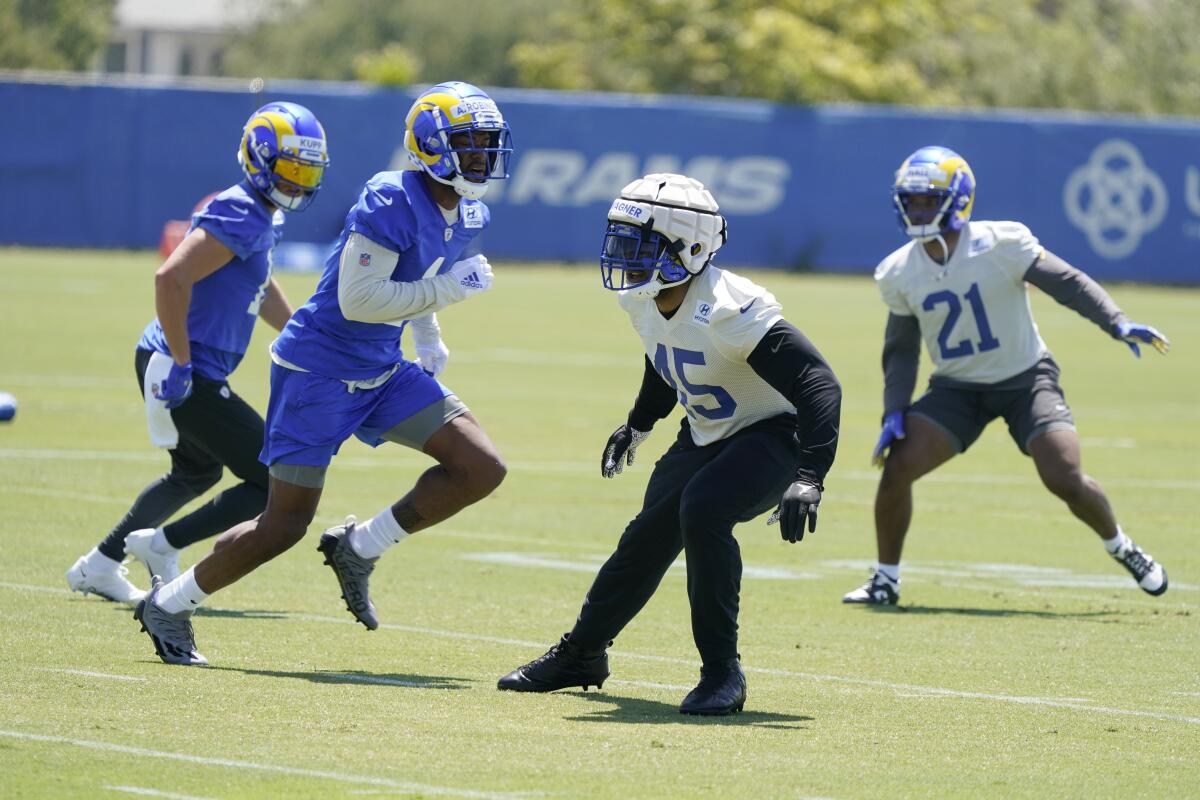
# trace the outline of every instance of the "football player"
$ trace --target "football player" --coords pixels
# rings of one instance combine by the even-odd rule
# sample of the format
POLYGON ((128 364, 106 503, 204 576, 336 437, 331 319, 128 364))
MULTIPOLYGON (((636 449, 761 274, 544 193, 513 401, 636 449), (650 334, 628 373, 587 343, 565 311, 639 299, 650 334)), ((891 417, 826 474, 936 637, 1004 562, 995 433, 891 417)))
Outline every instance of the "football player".
POLYGON ((645 605, 682 549, 685 555, 693 637, 702 659, 700 683, 682 700, 681 713, 720 716, 742 710, 747 689, 736 642, 742 560, 732 527, 777 506, 768 524, 779 521, 783 540, 795 543, 814 528, 825 476, 833 461, 838 438, 841 390, 832 370, 808 339, 784 319, 774 295, 747 279, 711 264, 726 239, 726 224, 711 193, 698 181, 681 175, 651 174, 626 186, 610 208, 600 263, 604 287, 615 290, 645 348, 643 383, 626 421, 611 434, 603 452, 600 474, 610 479, 634 462, 636 449, 677 403, 685 409, 678 437, 651 472, 642 509, 628 526, 588 592, 573 630, 541 657, 507 674, 497 685, 503 690, 546 692, 574 686, 601 686, 609 674, 606 647, 645 605))
POLYGON ((227 379, 243 358, 257 317, 281 331, 293 311, 272 275, 270 252, 281 236, 285 211, 302 211, 314 200, 329 162, 324 128, 310 110, 294 103, 278 102, 262 106, 246 121, 237 155, 245 179, 217 195, 193 218, 188 235, 155 273, 156 318, 148 324, 135 350, 135 371, 144 396, 151 441, 170 450, 171 471, 145 488, 124 517, 96 547, 76 561, 66 575, 70 589, 133 605, 145 594, 128 580, 122 562, 128 552, 143 562, 151 573, 169 581, 178 575, 178 551, 261 512, 267 502, 268 474, 256 457, 265 431, 262 417, 230 389, 227 379), (221 492, 197 510, 163 527, 163 523, 188 502, 205 493, 218 482, 226 467, 242 482, 221 492))
POLYGON ((884 259, 874 274, 888 311, 883 352, 884 390, 883 426, 872 458, 883 470, 874 506, 879 565, 867 583, 844 596, 844 603, 894 605, 899 599, 901 550, 912 516, 912 483, 970 446, 990 421, 1002 416, 1017 447, 1032 458, 1044 486, 1066 503, 1073 514, 1098 534, 1107 550, 1148 594, 1160 595, 1169 588, 1166 570, 1124 534, 1100 485, 1082 470, 1078 435, 1059 383, 1059 369, 1034 324, 1025 283, 1031 284, 1091 321, 1138 356, 1141 343, 1166 354, 1170 342, 1154 328, 1131 322, 1100 285, 1044 248, 1026 226, 1012 221, 970 221, 976 181, 965 159, 943 147, 923 147, 905 160, 896 174, 892 195, 900 227, 913 240, 884 259), (935 365, 927 391, 912 404, 922 338, 935 365))
POLYGON ((378 559, 390 546, 449 517, 492 492, 506 475, 502 458, 466 405, 437 379, 449 356, 434 312, 491 288, 492 270, 476 243, 491 218, 482 199, 491 180, 506 178, 511 151, 509 128, 495 102, 481 90, 463 82, 435 85, 418 96, 407 115, 404 145, 413 166, 410 170, 380 173, 366 183, 330 256, 313 297, 295 313, 271 348, 273 362, 266 437, 260 457, 270 468, 269 500, 262 516, 233 527, 221 537, 212 553, 170 583, 155 582, 135 612, 163 661, 175 664, 206 664, 196 649, 190 614, 205 599, 290 548, 302 538, 317 509, 328 465, 343 442, 353 435, 374 447, 389 441, 424 452, 437 461, 400 500, 360 525, 353 516, 323 534, 318 548, 334 571, 350 613, 370 630, 379 626, 367 581, 378 559), (412 330, 415 357, 403 358, 399 340, 406 327, 412 330))

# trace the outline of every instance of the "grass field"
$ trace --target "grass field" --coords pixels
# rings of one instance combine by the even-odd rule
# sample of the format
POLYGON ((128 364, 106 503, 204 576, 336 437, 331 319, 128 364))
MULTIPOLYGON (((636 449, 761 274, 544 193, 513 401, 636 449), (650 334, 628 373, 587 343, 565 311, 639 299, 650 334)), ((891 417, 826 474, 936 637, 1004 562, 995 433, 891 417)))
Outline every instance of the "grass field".
MULTIPOLYGON (((1200 796, 1200 456, 1200 292, 1117 285, 1113 295, 1135 319, 1156 325, 1174 339, 1173 353, 1136 359, 1081 318, 1040 296, 1033 299, 1042 332, 1062 364, 1064 385, 1078 421, 1087 468, 1106 488, 1127 531, 1167 566, 1173 588, 1159 600, 1142 594, 1091 534, 1043 489, 998 422, 970 452, 919 485, 899 610, 845 608, 840 595, 863 581, 874 554, 870 509, 877 475, 867 466, 879 414, 879 345, 885 311, 869 279, 756 273, 827 356, 845 385, 843 436, 815 535, 791 547, 760 519, 737 529, 745 561, 741 648, 750 686, 746 713, 725 719, 682 718, 676 706, 698 677, 681 568, 673 573, 611 651, 613 678, 599 691, 530 696, 496 692, 496 678, 540 653, 570 626, 592 576, 637 506, 654 458, 671 441, 676 417, 660 425, 632 470, 610 482, 596 474, 601 445, 627 411, 641 374, 640 344, 593 268, 497 266, 494 291, 440 315, 452 356, 444 380, 468 402, 510 462, 509 478, 494 496, 388 552, 371 583, 382 629, 368 634, 343 609, 333 577, 315 551, 316 536, 213 599, 195 624, 210 669, 166 667, 123 607, 67 593, 63 572, 106 532, 167 459, 148 444, 132 371, 133 345, 152 312, 153 254, 0 250, 0 386, 21 401, 16 420, 0 427, 0 798, 98 798, 387 797, 1177 797, 1200 796)), ((390 445, 374 451, 352 440, 335 462, 314 531, 390 504, 427 464, 422 456, 390 445)), ((261 326, 232 386, 259 409, 265 408, 269 330, 261 326)), ((284 276, 291 300, 303 302, 316 277, 284 276)), ((186 553, 185 565, 208 551, 204 543, 186 553)))

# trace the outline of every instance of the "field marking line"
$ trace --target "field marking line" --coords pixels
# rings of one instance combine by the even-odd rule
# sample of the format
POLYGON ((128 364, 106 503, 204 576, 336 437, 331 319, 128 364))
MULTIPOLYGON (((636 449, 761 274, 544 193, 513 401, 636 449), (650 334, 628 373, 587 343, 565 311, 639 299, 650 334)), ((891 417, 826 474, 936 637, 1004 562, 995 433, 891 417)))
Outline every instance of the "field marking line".
POLYGON ((137 682, 144 682, 147 678, 98 672, 86 670, 46 667, 38 667, 34 669, 41 671, 66 674, 103 679, 137 682))
POLYGON ((144 787, 110 785, 106 785, 101 788, 114 791, 143 796, 166 798, 166 800, 213 800, 209 798, 163 791, 144 787))
MULTIPOLYGON (((825 683, 870 687, 900 692, 968 699, 986 700, 1003 703, 1069 709, 1095 713, 1142 717, 1200 725, 1200 716, 1092 705, 1089 701, 1073 701, 1050 698, 961 690, 839 675, 832 675, 763 667, 743 666, 744 672, 825 683)), ((379 628, 442 638, 484 642, 544 651, 545 642, 541 642, 384 622, 379 624, 379 628)), ((632 659, 696 668, 695 660, 617 650, 611 650, 612 654, 632 659)), ((279 619, 345 625, 358 625, 353 619, 301 613, 281 612, 279 619)), ((0 587, 66 593, 70 590, 0 582, 0 587)))
POLYGON ((17 731, 0 730, 0 737, 19 740, 69 745, 94 750, 119 753, 147 758, 155 758, 201 765, 232 768, 327 780, 343 783, 374 785, 433 795, 500 800, 531 796, 527 793, 492 792, 393 780, 382 777, 296 767, 235 759, 208 757, 184 753, 154 750, 108 742, 17 731))
MULTIPOLYGON (((0 458, 21 459, 91 461, 162 461, 162 453, 137 451, 78 450, 58 448, 0 448, 0 458)), ((923 476, 921 480, 925 483, 992 485, 993 484, 1038 486, 1037 475, 1030 470, 1030 474, 934 474, 923 476)), ((1183 480, 1105 477, 1102 484, 1109 486, 1200 492, 1200 480, 1183 480)), ((591 473, 596 470, 592 462, 576 461, 509 461, 508 466, 512 470, 542 474, 555 474, 565 472, 591 473)), ((376 469, 389 463, 401 466, 410 466, 419 462, 419 457, 406 455, 400 458, 361 458, 349 457, 335 459, 335 466, 376 469)), ((846 480, 878 483, 880 473, 870 470, 839 470, 836 477, 846 480)))

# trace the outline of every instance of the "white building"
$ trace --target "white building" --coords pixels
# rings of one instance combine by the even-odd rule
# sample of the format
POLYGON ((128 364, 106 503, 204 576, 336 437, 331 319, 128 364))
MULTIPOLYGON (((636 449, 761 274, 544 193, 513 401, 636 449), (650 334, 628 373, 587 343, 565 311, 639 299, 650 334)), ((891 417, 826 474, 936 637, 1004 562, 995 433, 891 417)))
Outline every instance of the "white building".
POLYGON ((107 47, 98 66, 103 72, 163 76, 210 76, 218 74, 224 41, 230 33, 253 24, 270 5, 269 0, 118 0, 107 47))

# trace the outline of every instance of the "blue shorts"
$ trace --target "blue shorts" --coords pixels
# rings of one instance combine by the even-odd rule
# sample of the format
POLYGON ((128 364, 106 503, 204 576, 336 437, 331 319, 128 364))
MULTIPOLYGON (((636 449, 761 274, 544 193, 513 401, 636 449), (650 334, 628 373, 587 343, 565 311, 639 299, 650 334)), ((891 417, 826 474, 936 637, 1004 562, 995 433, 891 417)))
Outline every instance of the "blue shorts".
POLYGON ((341 444, 353 435, 374 448, 384 441, 383 435, 398 424, 431 405, 451 396, 452 392, 413 363, 404 361, 385 383, 373 389, 358 389, 351 392, 343 381, 272 364, 270 396, 266 417, 266 436, 259 460, 268 465, 283 464, 327 467, 341 444))

